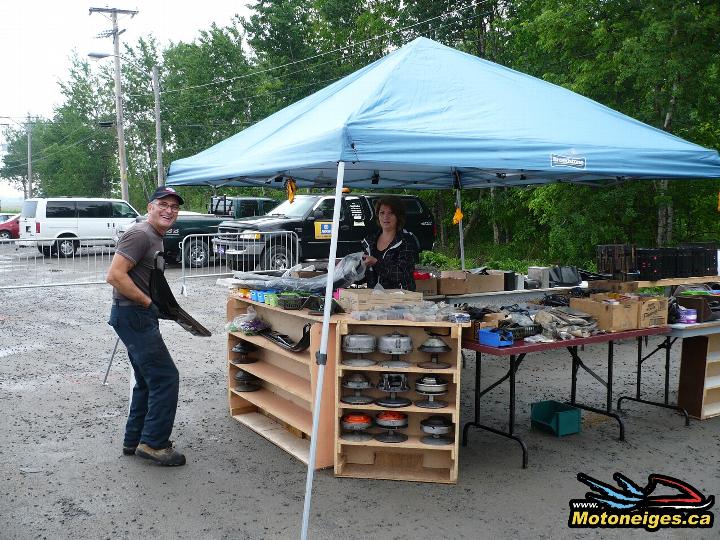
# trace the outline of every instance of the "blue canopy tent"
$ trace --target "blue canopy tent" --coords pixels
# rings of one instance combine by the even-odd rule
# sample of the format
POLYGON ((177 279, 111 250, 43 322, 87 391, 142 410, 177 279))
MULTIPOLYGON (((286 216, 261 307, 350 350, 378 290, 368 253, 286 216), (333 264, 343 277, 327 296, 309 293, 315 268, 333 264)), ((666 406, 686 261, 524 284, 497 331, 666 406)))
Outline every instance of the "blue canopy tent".
MULTIPOLYGON (((562 181, 579 183, 612 180, 672 178, 720 178, 720 158, 717 152, 689 142, 635 120, 563 88, 442 45, 421 37, 396 51, 194 156, 172 162, 167 185, 256 186, 283 186, 286 179, 293 178, 299 187, 335 187, 333 230, 337 230, 342 187, 420 189, 514 186, 562 181)), ((303 539, 307 535, 324 364, 318 372, 302 532, 303 539)), ((334 267, 329 265, 319 363, 326 355, 334 267)), ((333 235, 329 256, 335 259, 338 235, 333 235)))
POLYGON ((663 178, 720 177, 720 159, 716 153, 635 120, 563 88, 420 37, 396 51, 204 151, 171 164, 168 185, 263 185, 274 178, 293 177, 299 186, 334 186, 338 161, 346 162, 345 185, 369 188, 440 188, 452 185, 456 170, 461 173, 463 187, 513 186, 561 181, 581 181, 624 178, 663 178))

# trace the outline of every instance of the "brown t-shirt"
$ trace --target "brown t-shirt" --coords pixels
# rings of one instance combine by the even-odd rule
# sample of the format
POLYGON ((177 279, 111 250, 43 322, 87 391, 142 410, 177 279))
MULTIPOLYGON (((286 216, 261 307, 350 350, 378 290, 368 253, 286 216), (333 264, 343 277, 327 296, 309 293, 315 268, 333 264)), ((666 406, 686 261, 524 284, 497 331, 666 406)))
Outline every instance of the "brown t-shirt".
MULTIPOLYGON (((149 284, 151 271, 154 267, 154 259, 156 251, 163 251, 163 237, 147 222, 142 222, 135 225, 122 235, 116 249, 116 253, 120 254, 133 263, 134 267, 130 270, 128 274, 138 288, 150 297, 150 289, 149 284)), ((113 287, 113 299, 128 300, 122 295, 113 287)))

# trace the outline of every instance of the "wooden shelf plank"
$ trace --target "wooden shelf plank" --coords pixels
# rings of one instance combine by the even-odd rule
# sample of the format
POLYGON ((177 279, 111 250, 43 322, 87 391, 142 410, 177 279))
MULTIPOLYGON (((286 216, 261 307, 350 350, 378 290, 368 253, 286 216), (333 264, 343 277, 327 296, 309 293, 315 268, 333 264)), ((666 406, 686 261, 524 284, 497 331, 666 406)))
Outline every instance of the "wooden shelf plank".
MULTIPOLYGON (((454 403, 449 403, 446 407, 435 409, 424 408, 413 405, 392 409, 374 404, 357 405, 344 403, 341 401, 338 402, 338 409, 342 410, 343 409, 379 411, 386 411, 390 410, 402 412, 409 412, 429 414, 451 414, 453 418, 453 422, 457 424, 456 413, 456 409, 454 403)), ((437 399, 440 400, 444 400, 443 395, 437 399)), ((427 447, 429 445, 423 445, 423 448, 427 447)))
POLYGON ((271 341, 261 336, 252 336, 246 335, 241 332, 232 332, 231 334, 236 337, 254 344, 262 348, 273 352, 298 362, 309 365, 311 360, 309 350, 306 350, 299 353, 295 353, 287 350, 277 345, 271 341))
MULTIPOLYGON (((339 438, 337 442, 341 445, 356 446, 384 448, 406 448, 428 450, 436 450, 450 452, 454 460, 455 457, 454 444, 444 445, 429 445, 421 442, 421 436, 413 435, 409 435, 407 441, 399 443, 385 443, 372 439, 368 441, 350 441, 339 438)), ((450 435, 454 442, 454 433, 450 435)))
POLYGON ((703 405, 702 410, 702 416, 704 419, 720 415, 720 402, 715 403, 707 403, 703 405))
POLYGON ((441 483, 455 483, 450 479, 451 469, 444 469, 440 468, 436 469, 427 468, 407 470, 402 468, 390 467, 382 467, 375 465, 356 464, 346 463, 338 468, 336 475, 340 477, 396 480, 441 483))
POLYGON ((713 363, 720 362, 720 352, 708 352, 706 358, 706 362, 709 363, 713 363))
POLYGON ((281 425, 264 415, 256 412, 242 414, 233 415, 234 419, 246 426, 284 450, 302 462, 307 465, 309 461, 310 439, 302 439, 290 433, 281 425))
POLYGON ((246 400, 263 409, 280 420, 287 423, 309 436, 312 432, 312 416, 310 411, 304 409, 292 402, 280 397, 266 389, 262 389, 252 392, 239 392, 231 388, 232 392, 246 400))
POLYGON ((705 379, 705 383, 704 388, 707 390, 716 388, 720 388, 720 374, 715 376, 708 377, 705 379))
POLYGON ((311 402, 312 400, 310 381, 269 363, 261 361, 249 364, 231 364, 277 386, 290 393, 306 401, 311 402))
POLYGON ((373 320, 367 320, 367 321, 350 318, 350 315, 337 315, 338 319, 348 324, 355 325, 388 326, 399 326, 422 327, 450 327, 454 326, 461 327, 470 327, 471 323, 453 323, 446 321, 416 321, 401 319, 373 320))
POLYGON ((378 365, 363 367, 357 367, 338 364, 338 375, 341 375, 343 371, 366 371, 375 372, 412 373, 437 374, 454 375, 458 370, 453 366, 449 368, 439 369, 433 369, 421 368, 416 365, 411 365, 410 367, 400 368, 394 368, 382 367, 378 365))

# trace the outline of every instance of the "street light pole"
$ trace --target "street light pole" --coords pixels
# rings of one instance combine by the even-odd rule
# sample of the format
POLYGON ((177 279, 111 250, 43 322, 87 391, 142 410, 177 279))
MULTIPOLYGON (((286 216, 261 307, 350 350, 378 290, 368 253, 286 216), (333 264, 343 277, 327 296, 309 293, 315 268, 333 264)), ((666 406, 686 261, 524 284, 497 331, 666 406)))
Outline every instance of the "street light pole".
POLYGON ((118 13, 134 16, 138 11, 124 10, 113 8, 90 8, 90 14, 97 12, 110 14, 113 26, 112 34, 114 45, 115 77, 116 121, 118 144, 118 151, 120 176, 122 199, 129 202, 129 195, 125 141, 124 133, 121 78, 119 36, 124 31, 119 31, 118 27, 117 18, 118 13))
POLYGON ((155 102, 155 117, 156 139, 156 143, 157 183, 158 187, 165 185, 162 151, 161 123, 160 118, 160 96, 159 83, 158 66, 154 65, 152 68, 152 79, 155 102))
POLYGON ((28 198, 33 198, 32 181, 32 125, 30 115, 28 112, 26 129, 27 137, 27 192, 28 198))
POLYGON ((121 191, 123 200, 129 203, 129 191, 127 173, 126 148, 125 146, 124 127, 123 123, 124 119, 122 101, 121 77, 119 47, 119 38, 117 20, 117 12, 112 13, 113 30, 115 73, 115 89, 116 111, 116 122, 119 152, 119 160, 121 191))

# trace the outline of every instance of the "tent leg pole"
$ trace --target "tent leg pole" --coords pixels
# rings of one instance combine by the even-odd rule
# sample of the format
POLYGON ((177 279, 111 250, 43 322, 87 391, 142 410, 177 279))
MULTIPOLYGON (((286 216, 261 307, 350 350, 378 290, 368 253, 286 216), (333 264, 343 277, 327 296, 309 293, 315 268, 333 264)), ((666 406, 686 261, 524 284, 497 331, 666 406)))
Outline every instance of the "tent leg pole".
MULTIPOLYGON (((461 261, 461 269, 465 271, 465 263, 464 240, 463 223, 462 218, 458 224, 459 232, 460 255, 461 261)), ((461 209, 461 200, 460 189, 456 189, 456 208, 461 209)))
POLYGON ((312 495, 312 489, 315 465, 320 411, 322 403, 322 394, 327 356, 329 333, 329 320, 331 315, 333 287, 338 234, 341 205, 345 163, 341 160, 338 165, 333 217, 332 226, 332 234, 329 254, 322 328, 319 352, 317 354, 317 363, 319 364, 313 410, 313 418, 311 439, 306 482, 306 487, 302 523, 301 539, 306 540, 307 538, 312 495))

